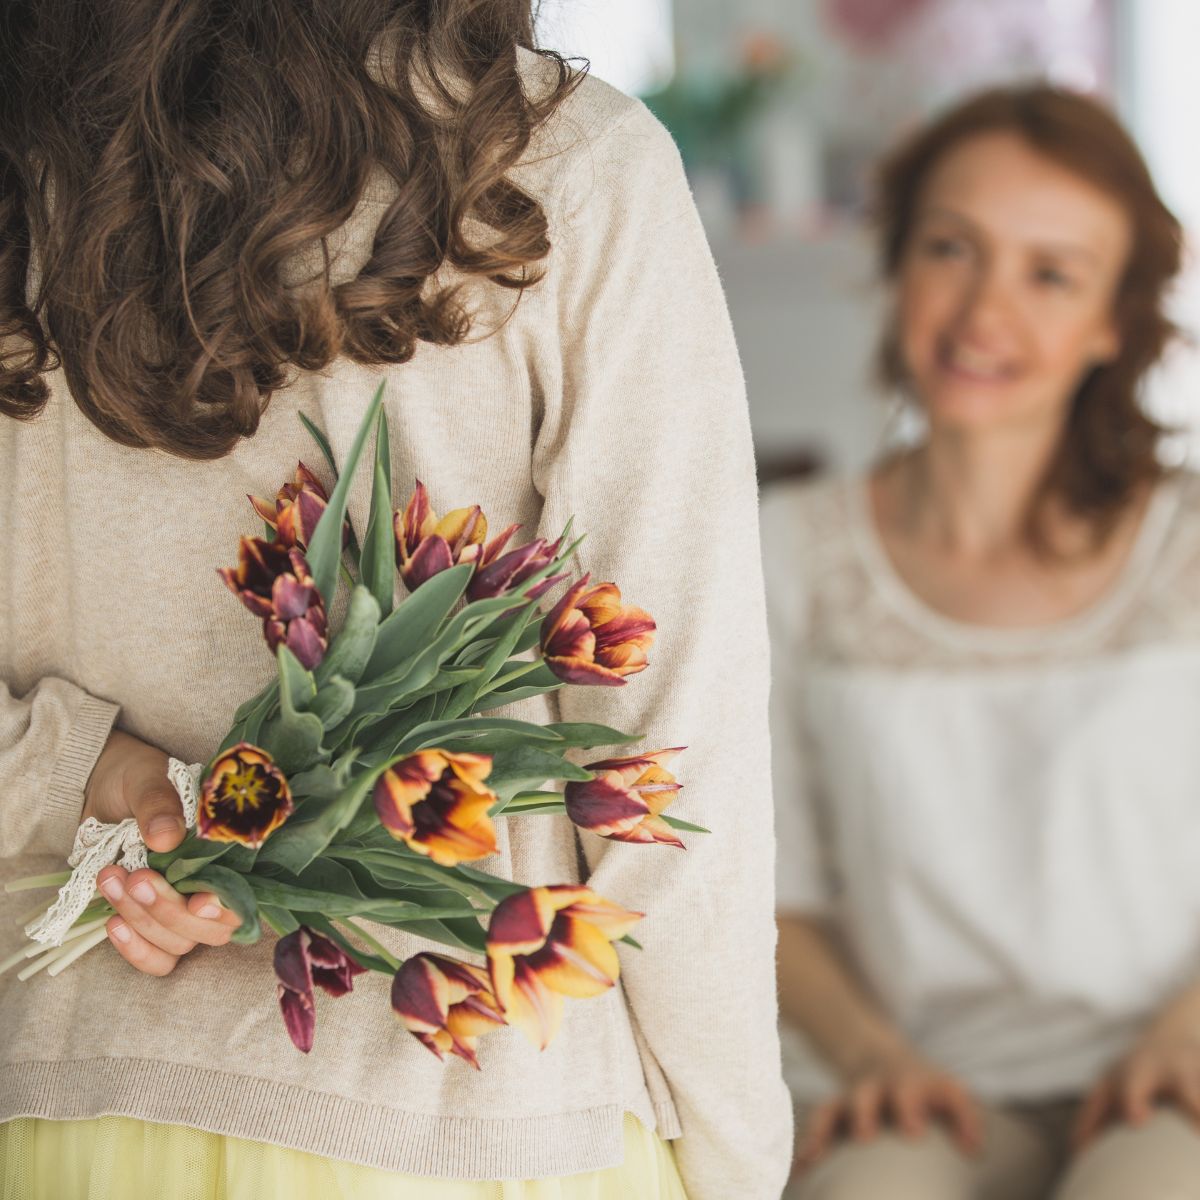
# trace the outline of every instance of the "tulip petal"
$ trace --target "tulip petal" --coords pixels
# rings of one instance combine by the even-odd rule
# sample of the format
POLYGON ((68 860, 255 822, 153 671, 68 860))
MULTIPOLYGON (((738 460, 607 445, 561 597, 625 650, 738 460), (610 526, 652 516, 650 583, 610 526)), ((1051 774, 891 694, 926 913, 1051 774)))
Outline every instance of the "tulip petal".
POLYGON ((273 963, 275 973, 280 983, 295 992, 312 992, 313 984, 309 959, 306 949, 310 936, 306 928, 300 928, 280 938, 275 945, 273 963))
POLYGON ((536 1048, 544 1051, 561 1026, 563 1011, 563 997, 543 985, 537 974, 523 962, 518 961, 514 983, 505 1012, 507 1022, 521 1030, 536 1048))
POLYGON ((671 827, 657 816, 649 816, 628 831, 606 835, 616 840, 637 844, 647 844, 654 843, 670 845, 682 849, 687 848, 671 827))
POLYGON ((604 686, 625 686, 625 678, 603 666, 577 658, 564 658, 545 656, 543 660, 548 669, 558 678, 567 683, 583 685, 604 686))
POLYGON ((564 797, 567 814, 576 825, 603 836, 629 831, 647 816, 650 810, 645 802, 625 789, 615 771, 586 782, 568 782, 564 789, 564 797))
POLYGON ((527 959, 528 964, 545 986, 567 997, 584 998, 600 994, 609 989, 620 975, 619 959, 609 940, 597 926, 564 913, 557 919, 550 939, 542 950, 527 959))
POLYGON ((327 647, 325 639, 320 636, 311 622, 302 618, 291 621, 287 629, 286 645, 307 670, 313 670, 323 660, 327 647))
POLYGON ((414 590, 430 578, 454 565, 450 546, 443 538, 431 534, 420 542, 411 558, 402 572, 405 583, 410 590, 414 590))
POLYGON ((304 1053, 310 1053, 313 1044, 315 1031, 315 1009, 311 992, 307 993, 296 992, 279 983, 277 987, 277 995, 286 1029, 295 1046, 304 1053))

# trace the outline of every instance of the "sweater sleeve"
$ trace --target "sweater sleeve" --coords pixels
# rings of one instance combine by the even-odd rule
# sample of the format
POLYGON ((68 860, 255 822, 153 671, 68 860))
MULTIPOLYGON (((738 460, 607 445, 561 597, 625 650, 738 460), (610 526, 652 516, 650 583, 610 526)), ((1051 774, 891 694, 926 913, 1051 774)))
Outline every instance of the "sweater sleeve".
POLYGON ((764 492, 760 515, 760 530, 764 546, 772 548, 764 561, 771 667, 770 721, 777 844, 776 871, 776 909, 781 913, 808 915, 827 913, 832 906, 833 888, 828 850, 813 775, 804 698, 806 605, 803 564, 798 561, 796 528, 800 496, 794 487, 782 486, 764 492))
POLYGON ((71 849, 80 820, 86 782, 118 716, 118 706, 92 696, 75 685, 59 678, 45 677, 22 696, 14 696, 5 682, 0 682, 0 790, 5 800, 0 806, 0 844, 5 855, 60 854, 65 858, 71 849))
POLYGON ((648 916, 634 931, 643 951, 619 946, 625 994, 646 1042, 669 1084, 682 1128, 675 1152, 691 1200, 778 1200, 788 1173, 791 1154, 791 1108, 781 1074, 777 1021, 767 651, 753 456, 743 379, 723 295, 674 143, 641 104, 590 153, 584 196, 555 248, 563 372, 559 402, 548 401, 534 450, 534 482, 544 499, 541 535, 555 537, 571 514, 584 538, 578 565, 596 580, 616 582, 625 602, 647 609, 659 625, 648 668, 619 687, 566 687, 558 695, 563 720, 598 721, 644 735, 640 748, 689 747, 671 765, 684 787, 668 812, 712 830, 682 835, 687 848, 626 844, 585 834, 580 838, 594 891, 648 916))

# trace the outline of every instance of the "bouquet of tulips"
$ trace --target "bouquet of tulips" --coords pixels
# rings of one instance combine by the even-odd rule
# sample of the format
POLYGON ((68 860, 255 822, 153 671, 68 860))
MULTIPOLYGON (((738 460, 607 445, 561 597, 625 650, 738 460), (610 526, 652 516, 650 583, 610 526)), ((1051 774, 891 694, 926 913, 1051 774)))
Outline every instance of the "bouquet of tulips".
MULTIPOLYGON (((315 1025, 314 989, 343 996, 368 969, 391 977, 391 1005, 406 1028, 439 1057, 450 1052, 477 1067, 477 1038, 510 1023, 544 1049, 558 1028, 564 998, 597 995, 613 985, 620 971, 614 947, 642 916, 575 884, 526 887, 469 866, 496 851, 496 820, 563 812, 584 831, 624 841, 682 846, 676 830, 704 830, 663 813, 680 786, 665 765, 682 747, 575 764, 567 752, 637 740, 606 726, 573 722, 541 725, 491 715, 497 708, 568 685, 619 686, 644 669, 656 625, 647 613, 624 603, 615 584, 578 579, 544 615, 537 601, 567 577, 571 532, 508 549, 517 525, 490 540, 478 505, 437 517, 419 480, 405 510, 393 512, 387 424, 379 387, 331 493, 303 463, 272 502, 250 497, 268 536, 241 538, 237 565, 219 574, 258 619, 279 670, 268 686, 238 709, 228 734, 210 762, 195 771, 195 826, 177 849, 145 857, 180 892, 214 891, 242 920, 233 940, 254 943, 266 925, 279 936, 274 955, 277 993, 287 1031, 301 1051, 312 1048, 315 1025), (372 429, 376 432, 370 517, 360 542, 345 519, 349 489, 372 429), (422 951, 400 963, 359 921, 400 928, 484 961, 422 951), (341 578, 350 585, 341 628, 331 637, 329 616, 341 578), (397 569, 409 594, 393 607, 397 569)), ((36 940, 0 968, 30 960, 19 975, 60 970, 103 939, 110 907, 92 890, 69 931, 50 946, 36 940)), ((8 886, 70 885, 65 872, 8 886)), ((333 457, 321 432, 302 417, 335 472, 333 457)))

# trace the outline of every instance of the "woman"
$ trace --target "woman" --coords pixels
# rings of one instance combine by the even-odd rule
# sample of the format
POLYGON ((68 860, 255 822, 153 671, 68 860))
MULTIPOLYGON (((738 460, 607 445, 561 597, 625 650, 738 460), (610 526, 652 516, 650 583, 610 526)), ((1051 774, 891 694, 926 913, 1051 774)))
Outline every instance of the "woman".
MULTIPOLYGON (((228 946, 229 915, 205 916, 213 897, 181 898, 154 872, 105 871, 117 910, 105 945, 56 979, 0 980, 0 1162, 9 1196, 516 1198, 777 1196, 788 1167, 791 1121, 775 1043, 766 751, 766 631, 760 608, 753 476, 744 396, 723 299, 673 145, 640 104, 533 51, 528 0, 107 3, 42 0, 5 6, 0 48, 0 330, 0 512, 0 834, 6 878, 60 867, 81 816, 137 817, 152 848, 178 844, 180 812, 165 783, 166 756, 207 760, 238 703, 272 674, 255 628, 217 579, 240 535, 256 528, 245 494, 269 494, 300 460, 321 464, 297 414, 323 426, 340 461, 378 381, 385 378, 398 506, 419 476, 439 511, 477 502, 490 517, 555 537, 572 514, 588 535, 579 564, 654 611, 660 631, 651 671, 630 688, 585 690, 517 710, 530 720, 589 719, 643 731, 653 745, 689 744, 682 813, 714 831, 681 854, 606 841, 578 846, 569 822, 535 821, 505 833, 486 869, 521 880, 578 881, 649 915, 618 989, 569 1007, 561 1033, 542 1055, 507 1028, 486 1039, 479 1072, 439 1062, 389 1017, 386 999, 366 984, 322 1010, 315 1048, 305 1057, 290 1046, 274 1002, 271 941, 228 946), (734 787, 748 797, 735 813, 724 801, 734 787)), ((29 896, 4 901, 6 939, 29 896)), ((366 495, 357 494, 349 515, 364 528, 366 495)), ((396 934, 390 949, 403 959, 415 944, 396 934)))
POLYGON ((860 478, 780 490, 764 506, 769 618, 773 627, 782 1009, 833 1070, 832 1094, 806 1091, 795 1194, 807 1200, 876 1196, 930 1200, 1056 1196, 1057 1200, 1200 1197, 1200 958, 1200 823, 1195 802, 1200 763, 1200 479, 1159 465, 1159 428, 1138 408, 1137 387, 1173 332, 1161 306, 1180 261, 1180 233, 1130 139, 1101 106, 1079 96, 1040 86, 983 93, 921 131, 884 166, 879 194, 884 268, 895 305, 883 350, 884 374, 923 412, 928 433, 860 478))

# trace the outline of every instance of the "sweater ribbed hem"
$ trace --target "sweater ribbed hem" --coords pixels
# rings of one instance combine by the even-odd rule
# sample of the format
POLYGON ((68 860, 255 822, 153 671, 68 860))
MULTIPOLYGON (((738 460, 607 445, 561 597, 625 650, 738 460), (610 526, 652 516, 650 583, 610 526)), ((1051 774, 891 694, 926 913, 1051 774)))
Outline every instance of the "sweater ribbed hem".
MULTIPOLYGON (((17 1063, 0 1070, 0 1122, 23 1116, 69 1121, 113 1114, 166 1124, 182 1124, 214 1133, 276 1144, 305 1152, 419 1176, 471 1180, 491 1180, 552 1178, 617 1166, 624 1160, 623 1105, 611 1105, 532 1117, 469 1118, 408 1112, 260 1079, 176 1064, 137 1059, 99 1058, 79 1061, 17 1063)), ((678 1136, 678 1120, 671 1104, 654 1105, 661 1137, 678 1136)))
POLYGON ((71 848, 81 817, 85 787, 97 760, 109 737, 120 710, 118 705, 84 694, 55 761, 45 797, 42 819, 47 828, 47 844, 61 845, 65 855, 71 848))

